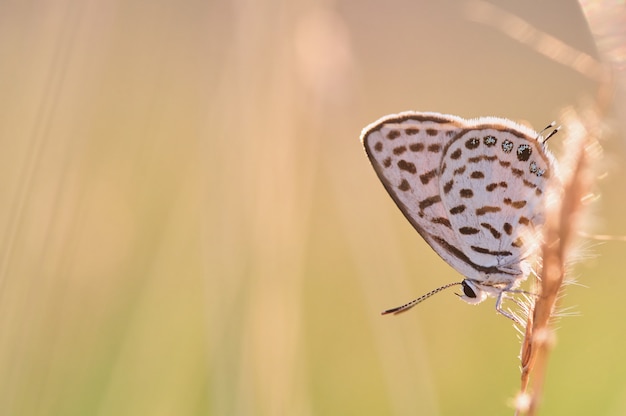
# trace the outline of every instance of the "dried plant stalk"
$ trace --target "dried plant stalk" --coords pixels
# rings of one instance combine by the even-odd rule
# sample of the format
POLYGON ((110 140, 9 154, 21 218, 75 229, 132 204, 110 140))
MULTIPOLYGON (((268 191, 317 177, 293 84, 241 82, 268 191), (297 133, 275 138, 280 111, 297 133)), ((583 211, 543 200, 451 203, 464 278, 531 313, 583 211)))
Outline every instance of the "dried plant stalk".
POLYGON ((583 198, 589 194, 593 179, 590 167, 593 158, 598 155, 599 147, 595 138, 595 134, 586 127, 597 123, 583 123, 573 110, 569 110, 564 117, 567 134, 564 145, 566 152, 559 175, 561 182, 552 184, 551 197, 548 203, 543 234, 542 255, 542 266, 539 274, 540 280, 539 294, 530 309, 521 352, 522 375, 521 380, 521 391, 517 401, 517 413, 532 415, 536 414, 541 398, 545 376, 548 356, 553 344, 554 335, 551 325, 560 291, 563 284, 573 241, 578 232, 583 210, 583 198), (533 383, 530 389, 531 373, 533 383))
MULTIPOLYGON (((599 82, 599 91, 596 99, 597 113, 583 119, 571 109, 564 114, 564 124, 566 128, 565 159, 561 161, 560 183, 555 182, 550 192, 552 196, 546 214, 541 251, 542 263, 539 278, 538 296, 521 305, 527 319, 520 356, 522 371, 520 392, 516 401, 516 414, 535 415, 541 399, 548 355, 555 339, 550 325, 564 280, 574 237, 581 234, 579 227, 584 207, 583 197, 589 195, 593 180, 591 169, 593 159, 599 155, 600 148, 596 139, 601 117, 597 114, 605 114, 615 92, 615 87, 612 70, 605 63, 575 49, 556 38, 537 29, 519 17, 482 0, 469 1, 466 11, 468 18, 494 28, 523 44, 527 45, 548 58, 599 82)), ((619 45, 623 44, 624 36, 619 26, 625 16, 623 7, 605 2, 579 2, 594 32, 601 50, 606 53, 607 62, 622 63, 619 45)))

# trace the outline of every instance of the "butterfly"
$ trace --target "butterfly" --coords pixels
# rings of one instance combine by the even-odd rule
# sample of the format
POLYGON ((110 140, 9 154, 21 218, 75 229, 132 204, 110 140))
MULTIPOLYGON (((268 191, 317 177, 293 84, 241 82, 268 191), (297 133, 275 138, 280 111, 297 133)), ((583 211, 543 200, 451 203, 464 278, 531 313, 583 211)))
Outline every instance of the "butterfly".
POLYGON ((502 303, 506 293, 514 292, 532 271, 532 259, 537 253, 540 229, 544 221, 545 194, 551 179, 556 173, 556 162, 545 146, 547 139, 557 132, 557 128, 544 138, 532 129, 504 118, 486 117, 468 120, 456 116, 430 112, 405 112, 386 116, 364 128, 361 135, 362 144, 380 180, 401 211, 421 236, 439 256, 463 276, 464 280, 442 286, 404 305, 384 311, 383 314, 404 312, 438 292, 452 286, 462 285, 460 298, 471 304, 479 304, 488 297, 496 297, 496 311, 514 320, 514 316, 503 309, 502 303))

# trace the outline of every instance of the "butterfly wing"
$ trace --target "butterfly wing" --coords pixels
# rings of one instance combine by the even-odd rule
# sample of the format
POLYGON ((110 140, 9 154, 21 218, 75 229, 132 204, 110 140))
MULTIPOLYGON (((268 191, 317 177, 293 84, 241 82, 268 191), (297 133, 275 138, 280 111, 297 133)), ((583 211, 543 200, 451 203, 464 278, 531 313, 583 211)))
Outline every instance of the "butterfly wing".
POLYGON ((469 121, 453 116, 434 113, 407 112, 384 117, 363 130, 361 139, 370 160, 381 181, 402 212, 428 244, 449 264, 466 277, 487 284, 507 283, 516 280, 523 272, 521 263, 531 248, 523 240, 526 233, 535 232, 535 226, 542 224, 541 199, 547 179, 551 174, 552 159, 536 139, 538 133, 505 119, 485 118, 469 121))
POLYGON ((511 281, 511 276, 527 274, 523 269, 525 260, 536 247, 536 234, 543 221, 543 195, 551 173, 552 159, 538 141, 536 132, 505 119, 486 118, 468 122, 468 128, 460 132, 449 142, 444 150, 440 172, 440 194, 452 228, 457 234, 457 246, 473 263, 485 268, 496 269, 500 272, 490 276, 484 274, 477 280, 490 281, 494 283, 511 281))
POLYGON ((468 127, 462 118, 434 113, 406 112, 384 117, 363 130, 361 139, 367 154, 379 178, 404 215, 424 239, 444 260, 461 273, 467 276, 469 258, 457 249, 458 243, 456 233, 450 222, 448 211, 442 201, 440 187, 440 168, 446 145, 451 139, 468 127))

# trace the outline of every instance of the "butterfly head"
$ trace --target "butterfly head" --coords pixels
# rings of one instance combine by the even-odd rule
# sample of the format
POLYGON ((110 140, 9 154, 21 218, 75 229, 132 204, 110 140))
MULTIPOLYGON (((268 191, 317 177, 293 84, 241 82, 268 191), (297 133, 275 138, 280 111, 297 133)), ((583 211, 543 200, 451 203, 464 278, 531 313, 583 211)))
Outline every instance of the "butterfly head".
POLYGON ((473 305, 478 304, 485 300, 487 298, 488 294, 478 286, 476 282, 468 279, 464 279, 461 283, 463 292, 463 294, 458 294, 459 297, 466 302, 473 305))

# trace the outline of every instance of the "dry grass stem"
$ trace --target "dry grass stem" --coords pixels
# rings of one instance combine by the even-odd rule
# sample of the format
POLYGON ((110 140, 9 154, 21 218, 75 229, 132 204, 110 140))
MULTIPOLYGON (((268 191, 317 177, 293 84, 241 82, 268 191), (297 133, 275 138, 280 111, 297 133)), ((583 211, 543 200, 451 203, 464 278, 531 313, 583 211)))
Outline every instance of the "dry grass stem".
POLYGON ((555 337, 551 325, 560 291, 563 285, 568 265, 571 259, 572 244, 578 233, 583 212, 585 196, 589 194, 594 178, 591 171, 592 162, 599 154, 599 146, 595 138, 597 122, 582 122, 580 117, 570 109, 564 116, 567 137, 564 144, 565 154, 560 166, 559 183, 553 182, 547 205, 541 252, 542 262, 539 278, 538 296, 529 314, 521 351, 521 363, 522 369, 520 397, 527 400, 517 400, 517 413, 535 415, 540 404, 549 353, 554 343, 555 337))
MULTIPOLYGON (((522 310, 522 316, 526 313, 526 327, 519 330, 523 335, 520 357, 522 370, 520 391, 515 401, 516 414, 536 415, 541 401, 549 353, 556 339, 551 325, 572 255, 572 248, 575 237, 586 235, 580 231, 580 223, 586 206, 596 198, 591 189, 595 179, 591 168, 601 149, 597 141, 601 118, 598 114, 606 114, 608 107, 613 100, 615 81, 612 71, 604 62, 577 50, 558 39, 534 27, 519 17, 482 0, 470 2, 467 11, 468 18, 493 28, 555 61, 600 83, 596 101, 596 113, 581 115, 570 109, 564 113, 563 122, 565 129, 564 156, 560 162, 560 171, 553 177, 550 191, 546 195, 546 219, 543 230, 543 239, 539 254, 541 261, 536 292, 538 296, 528 299, 522 310)), ((618 27, 619 16, 623 16, 622 8, 618 10, 591 6, 582 2, 581 6, 595 29, 597 42, 614 45, 615 31, 605 30, 606 16, 612 15, 612 28, 618 27)), ((608 57, 607 62, 615 62, 620 55, 617 49, 602 48, 608 57)), ((620 239, 607 236, 599 236, 612 240, 620 239)))

